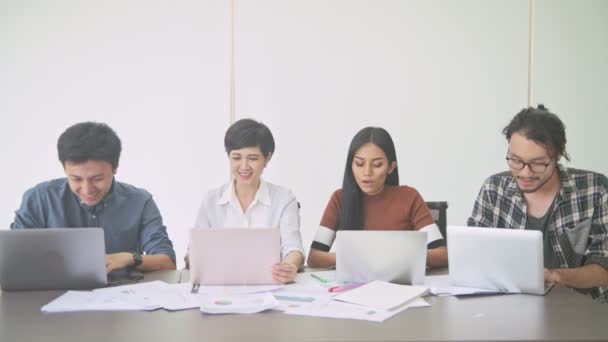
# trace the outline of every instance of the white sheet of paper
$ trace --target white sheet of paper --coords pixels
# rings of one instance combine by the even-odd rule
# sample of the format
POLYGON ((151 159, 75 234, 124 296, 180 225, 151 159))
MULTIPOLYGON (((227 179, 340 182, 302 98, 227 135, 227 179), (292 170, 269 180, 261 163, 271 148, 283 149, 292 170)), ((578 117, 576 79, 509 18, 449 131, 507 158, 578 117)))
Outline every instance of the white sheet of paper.
POLYGON ((304 306, 296 308, 290 308, 285 311, 286 314, 300 315, 320 317, 325 317, 343 319, 352 319, 372 321, 377 322, 381 322, 411 307, 417 307, 430 306, 427 302, 419 298, 407 304, 390 311, 388 310, 381 310, 343 302, 335 301, 330 301, 312 306, 304 306))
POLYGON ((278 300, 279 304, 277 307, 273 308, 273 310, 284 311, 291 309, 317 305, 330 301, 331 297, 327 291, 323 292, 319 292, 314 290, 310 291, 310 290, 303 289, 299 291, 295 291, 286 289, 282 289, 271 294, 278 300))
POLYGON ((67 291, 66 293, 47 304, 42 307, 40 311, 47 313, 69 312, 92 311, 134 311, 141 310, 140 307, 132 304, 123 302, 113 297, 99 296, 91 291, 67 291))
POLYGON ((425 279, 425 286, 429 287, 429 292, 434 295, 439 296, 449 296, 472 295, 485 295, 489 294, 502 293, 497 291, 488 289, 477 288, 457 286, 453 286, 448 275, 440 275, 438 276, 427 276, 425 279))
POLYGON ((136 306, 143 310, 152 310, 162 308, 161 299, 167 295, 165 294, 169 291, 168 284, 161 281, 152 281, 154 282, 149 282, 96 289, 91 292, 100 298, 109 298, 136 306))
POLYGON ((180 310, 196 308, 200 307, 200 298, 196 295, 190 293, 190 287, 184 286, 185 284, 169 284, 159 281, 150 282, 98 289, 91 291, 70 291, 41 308, 42 312, 66 312, 89 311, 119 311, 152 310, 163 308, 169 310, 180 310))
POLYGON ((342 293, 334 297, 334 300, 337 300, 360 305, 376 309, 389 310, 393 309, 411 301, 427 293, 429 288, 422 286, 415 286, 395 284, 383 281, 375 280, 359 287, 342 293))
POLYGON ((165 310, 174 311, 192 309, 200 307, 200 295, 191 293, 191 288, 190 284, 186 283, 184 284, 167 284, 167 291, 163 292, 163 296, 158 298, 159 303, 165 310))
POLYGON ((198 293, 202 295, 209 294, 219 295, 220 294, 230 295, 243 294, 250 294, 267 292, 274 291, 280 289, 284 287, 284 285, 227 285, 223 286, 217 285, 200 285, 198 291, 198 293))
POLYGON ((271 309, 279 305, 278 301, 268 292, 252 294, 218 295, 202 295, 201 298, 200 310, 205 313, 212 314, 226 314, 233 313, 248 314, 255 313, 271 309))

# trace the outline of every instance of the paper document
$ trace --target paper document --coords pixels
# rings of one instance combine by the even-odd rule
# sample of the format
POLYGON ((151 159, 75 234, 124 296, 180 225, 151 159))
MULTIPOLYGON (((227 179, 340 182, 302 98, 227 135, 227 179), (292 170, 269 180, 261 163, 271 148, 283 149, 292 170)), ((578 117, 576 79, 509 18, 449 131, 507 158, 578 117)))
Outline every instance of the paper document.
POLYGON ((320 292, 308 291, 292 291, 285 289, 273 292, 273 296, 279 301, 279 305, 272 310, 285 311, 291 309, 293 309, 318 305, 328 302, 332 299, 327 291, 320 292))
POLYGON ((265 292, 266 293, 252 294, 220 295, 202 295, 200 307, 201 312, 212 314, 223 314, 234 313, 249 314, 264 311, 275 307, 280 304, 273 296, 272 294, 265 292))
POLYGON ((280 289, 284 287, 284 285, 200 285, 198 289, 198 294, 224 294, 228 295, 237 294, 249 294, 267 292, 274 291, 280 289))
POLYGON ((42 312, 66 312, 89 311, 123 311, 164 309, 171 310, 181 310, 195 308, 200 306, 200 300, 198 295, 193 295, 189 293, 190 289, 182 284, 167 284, 161 281, 150 282, 98 289, 91 291, 69 291, 41 308, 42 312))
POLYGON ((423 286, 400 285, 378 280, 376 280, 354 289, 341 293, 333 298, 336 300, 361 305, 376 309, 389 310, 394 309, 428 293, 428 288, 423 286))
POLYGON ((394 310, 381 310, 343 302, 335 301, 330 301, 311 306, 304 306, 297 308, 290 308, 284 311, 288 314, 321 317, 325 317, 343 319, 352 319, 372 321, 377 322, 381 322, 411 307, 421 307, 430 306, 427 302, 420 298, 418 298, 394 310))
POLYGON ((114 298, 96 296, 92 291, 67 291, 66 293, 47 304, 42 307, 40 311, 47 313, 68 312, 91 311, 134 311, 141 310, 141 308, 132 304, 123 302, 114 298))
POLYGON ((429 287, 429 293, 438 296, 453 296, 486 295, 490 294, 503 293, 495 290, 477 288, 457 286, 453 286, 448 275, 440 275, 438 276, 427 276, 425 280, 425 286, 429 287))

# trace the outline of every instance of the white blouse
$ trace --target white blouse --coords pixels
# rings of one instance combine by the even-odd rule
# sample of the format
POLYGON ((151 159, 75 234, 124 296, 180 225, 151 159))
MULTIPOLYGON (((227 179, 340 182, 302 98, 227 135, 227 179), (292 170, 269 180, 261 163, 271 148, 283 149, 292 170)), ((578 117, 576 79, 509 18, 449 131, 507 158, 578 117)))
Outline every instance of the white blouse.
POLYGON ((280 229, 281 241, 281 260, 292 251, 298 251, 304 255, 299 227, 300 223, 298 204, 295 197, 291 191, 280 186, 260 180, 260 185, 254 199, 245 212, 243 212, 235 192, 233 180, 216 189, 210 190, 203 199, 194 227, 206 229, 213 228, 273 228, 280 229))

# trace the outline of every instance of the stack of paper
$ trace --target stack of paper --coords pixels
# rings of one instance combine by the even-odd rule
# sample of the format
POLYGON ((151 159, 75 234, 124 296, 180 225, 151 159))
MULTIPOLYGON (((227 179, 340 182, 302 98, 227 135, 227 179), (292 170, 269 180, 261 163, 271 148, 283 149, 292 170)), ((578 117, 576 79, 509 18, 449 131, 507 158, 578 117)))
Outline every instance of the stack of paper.
POLYGON ((381 322, 409 308, 416 307, 426 307, 431 306, 421 298, 418 298, 393 310, 387 310, 375 309, 359 305, 343 302, 331 300, 314 302, 307 306, 292 307, 285 310, 286 314, 311 316, 318 317, 325 317, 343 319, 352 319, 372 321, 377 322, 381 322))
POLYGON ((161 308, 169 310, 181 310, 195 308, 200 305, 200 300, 197 295, 191 294, 188 284, 169 284, 159 281, 98 289, 91 291, 69 291, 41 308, 42 312, 65 312, 88 311, 121 311, 154 310, 161 308))
POLYGON ((459 296, 482 295, 495 294, 501 292, 494 290, 468 287, 456 286, 452 285, 451 281, 448 275, 439 275, 437 276, 427 276, 425 280, 425 286, 429 287, 430 294, 438 296, 459 296))
POLYGON ((334 297, 335 300, 361 305, 372 308, 390 311, 408 303, 428 293, 428 288, 421 286, 400 285, 378 280, 376 280, 354 289, 340 294, 334 297))

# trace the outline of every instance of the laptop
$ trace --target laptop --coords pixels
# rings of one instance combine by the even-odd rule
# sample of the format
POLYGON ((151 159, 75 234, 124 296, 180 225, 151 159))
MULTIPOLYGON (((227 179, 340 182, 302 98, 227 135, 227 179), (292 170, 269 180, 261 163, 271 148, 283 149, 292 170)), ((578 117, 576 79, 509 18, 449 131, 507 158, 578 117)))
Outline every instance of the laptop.
POLYGON ((105 245, 103 228, 53 228, 51 229, 34 229, 0 230, 0 287, 4 290, 82 289, 87 289, 106 286, 107 280, 105 265, 105 245))
POLYGON ((376 280, 380 280, 400 284, 424 284, 426 268, 427 244, 427 233, 415 231, 386 231, 352 230, 338 230, 336 237, 336 278, 339 283, 355 282, 360 283, 365 283, 376 280))
POLYGON ((190 279, 193 284, 204 285, 268 285, 278 283, 272 279, 272 267, 280 261, 280 230, 271 228, 222 228, 200 229, 195 228, 190 230, 190 279))
POLYGON ((541 231, 474 227, 448 226, 447 233, 449 244, 448 250, 449 270, 449 275, 452 285, 494 290, 498 292, 524 293, 542 295, 549 291, 552 285, 545 286, 544 275, 543 239, 541 231))

